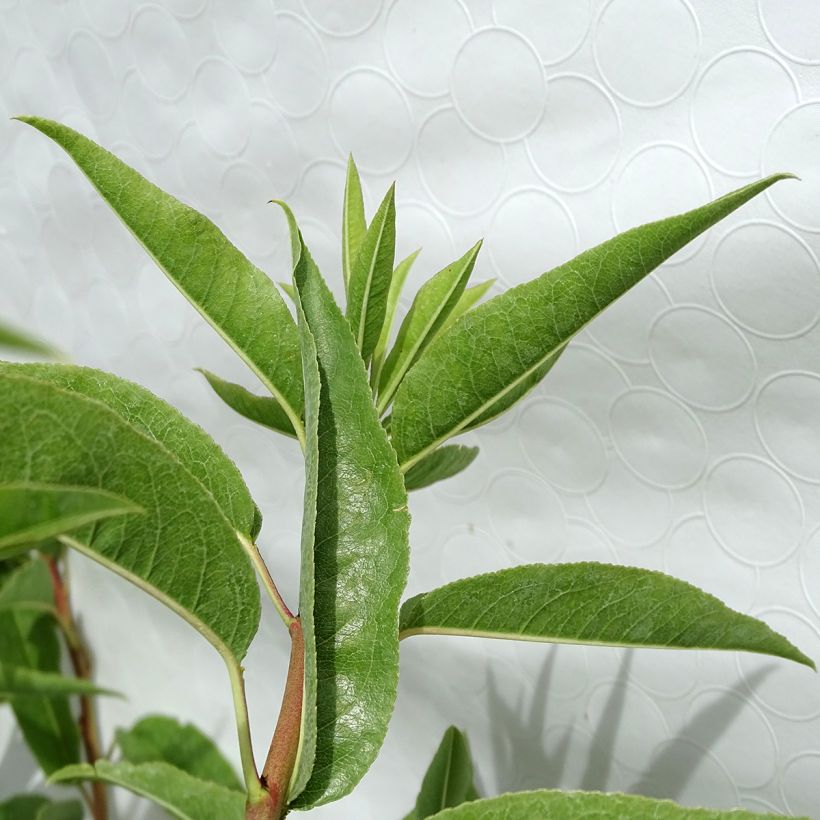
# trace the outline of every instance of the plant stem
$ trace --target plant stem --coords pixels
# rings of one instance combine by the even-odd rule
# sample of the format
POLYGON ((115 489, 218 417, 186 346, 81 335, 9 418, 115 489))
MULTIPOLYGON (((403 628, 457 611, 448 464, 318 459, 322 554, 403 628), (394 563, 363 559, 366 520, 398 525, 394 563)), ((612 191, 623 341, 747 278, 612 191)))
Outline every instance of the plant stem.
POLYGON ((298 620, 285 603, 255 543, 242 534, 237 532, 238 537, 261 579, 268 594, 285 626, 290 630, 293 623, 298 620))
MULTIPOLYGON (((65 637, 71 663, 77 678, 92 681, 92 665, 89 651, 83 640, 70 606, 69 589, 60 570, 58 559, 52 556, 44 556, 51 576, 57 619, 65 637)), ((78 724, 87 762, 93 765, 101 756, 93 696, 81 694, 78 724)), ((107 820, 108 811, 106 787, 102 782, 94 781, 91 785, 91 794, 90 807, 94 820, 107 820)))

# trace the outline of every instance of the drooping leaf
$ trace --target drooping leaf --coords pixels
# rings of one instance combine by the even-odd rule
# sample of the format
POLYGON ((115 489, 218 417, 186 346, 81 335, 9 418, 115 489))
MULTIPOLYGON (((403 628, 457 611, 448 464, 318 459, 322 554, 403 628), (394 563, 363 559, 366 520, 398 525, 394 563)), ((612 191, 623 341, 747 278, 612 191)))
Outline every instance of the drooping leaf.
POLYGON ((679 649, 715 649, 753 652, 785 658, 815 669, 813 661, 763 622, 729 609, 718 599, 685 582, 652 570, 588 562, 572 564, 526 565, 464 579, 409 599, 402 605, 400 627, 402 637, 418 634, 468 635, 544 642, 679 649))
POLYGON ((401 326, 395 343, 382 368, 380 381, 378 411, 384 412, 408 370, 415 362, 454 308, 464 292, 482 243, 480 241, 463 256, 436 274, 420 288, 401 326))
POLYGON ((21 564, 0 577, 0 613, 14 609, 39 613, 54 614, 53 588, 50 574, 44 561, 34 558, 21 564))
POLYGON ((452 477, 465 469, 475 460, 480 450, 476 447, 468 447, 460 445, 444 445, 430 453, 410 468, 404 476, 405 486, 408 491, 418 490, 445 479, 452 477))
POLYGON ((242 659, 256 630, 259 616, 259 595, 253 569, 236 534, 251 532, 257 525, 256 510, 235 468, 204 433, 149 393, 114 377, 85 369, 54 366, 6 365, 0 367, 0 482, 31 481, 86 486, 128 496, 145 513, 104 520, 70 537, 66 542, 149 592, 190 622, 227 658, 242 659))
POLYGON ((90 681, 66 676, 53 672, 48 672, 8 664, 0 661, 0 699, 18 700, 24 698, 60 698, 70 695, 112 695, 117 693, 97 686, 90 681))
POLYGON ((171 717, 155 715, 143 718, 129 730, 119 729, 116 733, 116 740, 125 761, 134 764, 157 762, 168 763, 198 779, 214 783, 234 791, 243 791, 243 787, 232 767, 224 758, 215 743, 192 724, 183 724, 171 717))
POLYGON ((408 373, 395 396, 392 414, 392 435, 402 468, 406 470, 445 440, 504 411, 540 381, 568 341, 607 306, 690 241, 785 175, 776 175, 754 183, 693 211, 632 229, 584 253, 556 269, 504 293, 473 309, 434 341, 408 373))
POLYGON ((365 362, 369 361, 381 334, 386 314, 388 294, 393 271, 395 250, 395 188, 391 186, 374 217, 362 240, 352 268, 348 288, 347 316, 357 345, 365 362))
POLYGON ((422 249, 417 249, 398 264, 393 272, 388 293, 387 303, 382 330, 373 353, 371 379, 371 385, 377 388, 381 375, 381 371, 386 353, 399 301, 404 285, 412 267, 422 249))
POLYGON ((277 400, 271 396, 258 396, 240 385, 227 381, 204 369, 198 369, 215 392, 231 409, 249 420, 290 437, 296 437, 291 421, 277 400))
POLYGON ((640 818, 644 820, 781 820, 779 815, 753 813, 740 810, 725 811, 683 807, 668 801, 615 793, 607 794, 592 792, 568 792, 553 790, 514 793, 463 804, 458 807, 445 810, 434 816, 436 820, 516 820, 533 820, 537 818, 554 818, 562 820, 630 820, 640 818))
POLYGON ((73 531, 93 522, 116 516, 141 512, 141 508, 126 498, 102 491, 88 488, 25 482, 0 483, 0 558, 10 548, 43 540, 73 531))
POLYGON ((383 741, 395 701, 398 672, 398 603, 408 575, 408 518, 406 494, 395 456, 373 406, 365 369, 350 330, 302 241, 292 216, 288 213, 294 244, 294 280, 299 296, 300 326, 306 358, 315 354, 316 371, 306 379, 308 423, 306 505, 303 534, 303 580, 299 601, 306 641, 305 741, 316 736, 315 758, 308 783, 295 802, 304 808, 332 801, 348 793, 368 769, 383 741), (315 706, 310 700, 310 684, 315 677, 315 706))
POLYGON ((50 345, 23 331, 10 326, 3 322, 0 322, 0 348, 38 355, 43 355, 49 357, 53 357, 58 355, 58 351, 50 345))
POLYGON ((203 820, 207 818, 218 818, 222 820, 243 820, 245 813, 245 796, 240 792, 227 789, 222 786, 197 778, 166 763, 160 762, 133 764, 126 762, 113 763, 101 760, 94 765, 83 764, 66 767, 55 773, 50 778, 52 783, 70 783, 88 781, 98 781, 125 788, 134 793, 149 799, 163 808, 172 816, 181 820, 203 820))
POLYGON ((345 287, 347 290, 356 259, 367 229, 362 190, 359 173, 351 154, 348 159, 343 206, 342 231, 342 262, 345 287))
POLYGON ((441 335, 445 331, 460 318, 477 304, 492 287, 496 281, 495 279, 490 279, 467 288, 461 296, 455 307, 439 329, 437 335, 441 335))
POLYGON ((79 800, 60 801, 56 802, 38 794, 27 794, 25 795, 18 795, 0 803, 0 820, 82 820, 84 813, 82 804, 79 800))
POLYGON ((477 798, 473 778, 473 766, 467 737, 455 727, 451 726, 447 729, 423 779, 421 787, 416 803, 413 816, 417 820, 426 820, 444 809, 457 806, 477 798))
POLYGON ((116 157, 83 135, 60 123, 36 117, 19 117, 25 122, 49 137, 64 149, 166 275, 257 375, 286 411, 294 428, 301 434, 302 384, 297 333, 292 316, 272 281, 243 255, 208 218, 164 192, 116 157))

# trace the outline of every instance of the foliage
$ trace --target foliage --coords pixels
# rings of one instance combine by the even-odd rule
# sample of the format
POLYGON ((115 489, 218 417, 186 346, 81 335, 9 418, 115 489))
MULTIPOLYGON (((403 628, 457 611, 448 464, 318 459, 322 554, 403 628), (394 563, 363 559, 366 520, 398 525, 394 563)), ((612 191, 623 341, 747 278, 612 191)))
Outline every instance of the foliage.
MULTIPOLYGON (((255 545, 263 521, 238 470, 206 433, 145 389, 103 372, 67 364, 0 364, 0 697, 11 705, 26 742, 53 783, 78 788, 96 820, 107 817, 106 786, 118 786, 153 800, 174 817, 269 820, 336 800, 356 787, 380 751, 396 699, 400 640, 414 635, 451 634, 557 643, 758 652, 813 667, 811 659, 761 621, 732 611, 715 598, 682 581, 648 570, 588 563, 525 566, 465 579, 402 602, 410 562, 408 494, 455 475, 473 464, 479 450, 448 441, 506 412, 546 375, 576 333, 675 252, 785 175, 760 180, 690 212, 627 231, 557 268, 482 303, 493 282, 468 285, 481 242, 433 275, 416 293, 405 319, 395 327, 400 295, 419 251, 396 264, 395 196, 392 185, 368 225, 359 173, 349 159, 343 207, 341 269, 347 300, 338 307, 306 246, 292 211, 282 203, 292 243, 292 281, 281 286, 294 308, 295 318, 276 285, 238 250, 209 219, 162 191, 94 142, 56 121, 20 117, 62 147, 162 270, 257 376, 267 392, 259 396, 206 370, 201 372, 215 392, 235 413, 297 441, 305 456, 305 486, 298 613, 284 602, 255 545), (88 652, 74 618, 65 576, 67 550, 76 550, 137 585, 179 614, 213 645, 225 662, 233 694, 242 779, 198 728, 153 715, 118 731, 107 754, 96 736, 94 696, 104 692, 92 682, 88 652), (291 638, 291 657, 280 715, 261 773, 253 758, 241 663, 260 623, 259 579, 291 638), (60 645, 66 648, 75 674, 63 674, 60 645)), ((547 791, 480 799, 466 736, 451 726, 433 758, 409 818, 609 817, 708 818, 750 816, 686 809, 640 797, 547 791)), ((79 806, 28 794, 0 804, 0 817, 76 818, 79 806)), ((43 354, 50 351, 22 333, 0 331, 0 343, 43 354)))

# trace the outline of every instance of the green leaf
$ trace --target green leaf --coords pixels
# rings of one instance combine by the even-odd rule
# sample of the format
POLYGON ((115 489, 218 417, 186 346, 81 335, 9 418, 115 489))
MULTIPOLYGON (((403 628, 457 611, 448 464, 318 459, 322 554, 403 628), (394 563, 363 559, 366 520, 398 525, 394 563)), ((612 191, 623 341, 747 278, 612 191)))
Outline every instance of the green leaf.
POLYGON ((0 803, 0 820, 82 820, 84 813, 82 803, 76 800, 53 802, 44 796, 36 794, 19 795, 0 803))
POLYGON ((458 302, 464 292, 482 243, 480 241, 463 256, 436 274, 420 288, 401 326, 395 343, 383 366, 380 381, 378 411, 383 414, 408 370, 416 361, 458 302))
POLYGON ((63 148, 166 275, 257 375, 283 407, 295 429, 301 437, 302 379, 300 370, 298 337, 292 316, 272 281, 240 252, 209 219, 161 190, 113 155, 83 135, 57 122, 35 117, 18 117, 24 122, 39 130, 63 148))
POLYGON ((424 777, 414 810, 414 817, 418 820, 424 820, 447 808, 454 807, 473 799, 476 792, 473 780, 473 766, 468 742, 466 736, 452 725, 447 729, 424 777))
POLYGON ((480 450, 476 447, 469 447, 458 445, 444 445, 430 453, 408 470, 404 477, 406 490, 411 491, 421 489, 439 481, 452 477, 465 469, 475 460, 480 450))
POLYGON ((217 395, 233 410, 244 417, 258 424, 290 437, 297 437, 287 413, 274 397, 256 395, 240 385, 227 381, 204 369, 199 369, 217 395))
POLYGON ((125 761, 134 764, 157 762, 167 763, 199 779, 217 784, 235 791, 243 791, 243 787, 232 767, 225 759, 214 742, 193 725, 181 723, 173 718, 157 715, 143 718, 128 730, 119 729, 116 733, 116 740, 125 761))
POLYGON ((430 345, 397 390, 393 406, 392 435, 402 468, 406 470, 447 439, 504 411, 540 381, 564 346, 602 310, 694 238, 786 175, 778 175, 756 182, 690 212, 632 229, 590 250, 550 272, 506 292, 471 310, 430 345))
POLYGON ((160 762, 133 764, 126 762, 112 763, 101 760, 94 765, 84 764, 67 767, 53 774, 49 780, 54 783, 72 783, 92 780, 123 787, 136 794, 148 798, 163 808, 172 816, 181 820, 202 820, 206 818, 218 818, 222 820, 243 820, 245 813, 245 798, 243 794, 197 778, 166 763, 160 762))
POLYGON ((346 290, 348 286, 361 244, 367 232, 367 228, 360 176, 351 154, 348 159, 343 206, 342 231, 342 260, 344 281, 346 290))
POLYGON ((0 484, 0 558, 10 548, 43 540, 73 531, 93 522, 116 516, 141 512, 141 508, 122 496, 84 487, 18 482, 0 484))
POLYGON ((401 609, 401 638, 417 634, 448 634, 562 643, 678 649, 714 649, 754 652, 792 660, 814 669, 814 662, 760 620, 732 611, 716 598, 687 583, 651 570, 587 562, 574 564, 526 565, 460 580, 405 601, 401 609))
POLYGON ((0 348, 4 348, 17 351, 39 355, 44 355, 50 357, 55 357, 59 355, 58 351, 50 345, 18 329, 12 327, 4 323, 0 323, 0 348))
POLYGON ((554 818, 562 820, 608 820, 630 820, 635 817, 644 820, 783 820, 779 815, 767 814, 763 815, 740 810, 725 811, 683 807, 666 800, 656 800, 632 795, 544 790, 509 794, 464 804, 459 807, 443 811, 435 815, 436 820, 526 820, 537 818, 554 818))
POLYGON ((365 362, 369 361, 381 334, 386 314, 388 294, 393 271, 395 248, 395 187, 391 185, 361 243, 351 271, 348 293, 347 316, 362 358, 365 362))
POLYGON ((398 264, 393 272, 388 293, 386 311, 381 333, 373 353, 371 380, 371 385, 378 386, 386 352, 399 300, 406 280, 413 265, 422 249, 417 249, 398 264))
POLYGON ((31 481, 85 486, 127 496, 146 512, 104 520, 63 541, 149 592, 186 619, 228 659, 242 659, 259 623, 259 593, 253 569, 236 533, 250 533, 258 524, 255 508, 235 468, 207 436, 170 407, 143 390, 112 376, 80 368, 36 365, 0 365, 0 482, 31 481))
POLYGON ((97 686, 87 680, 64 676, 58 673, 48 672, 11 665, 0 662, 0 698, 5 699, 34 698, 32 697, 59 698, 69 695, 114 695, 118 693, 97 686))
POLYGON ((315 743, 315 757, 304 792, 298 791, 310 762, 308 752, 299 760, 292 794, 298 806, 306 808, 335 800, 350 792, 374 760, 383 741, 395 701, 398 675, 398 603, 407 579, 409 554, 407 498, 395 455, 373 407, 365 369, 351 332, 303 243, 292 216, 288 211, 294 246, 294 281, 297 287, 306 376, 307 471, 303 533, 303 577, 300 592, 300 611, 306 646, 306 676, 303 745, 315 743))
POLYGON ((459 319, 476 305, 492 287, 496 281, 495 279, 490 279, 467 288, 462 295, 450 314, 439 329, 437 335, 440 335, 455 323, 459 319))
POLYGON ((49 571, 44 561, 35 558, 20 565, 0 579, 0 613, 13 609, 42 613, 54 614, 53 588, 49 571))

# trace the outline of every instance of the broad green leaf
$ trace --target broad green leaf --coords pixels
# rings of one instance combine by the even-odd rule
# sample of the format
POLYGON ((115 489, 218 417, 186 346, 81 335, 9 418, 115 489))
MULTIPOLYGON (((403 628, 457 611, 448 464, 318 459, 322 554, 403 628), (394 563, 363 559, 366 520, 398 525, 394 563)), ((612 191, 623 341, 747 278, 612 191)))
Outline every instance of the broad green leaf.
POLYGON ((292 316, 273 282, 241 253, 208 218, 164 192, 116 157, 83 135, 60 123, 36 117, 19 117, 22 121, 36 128, 63 148, 166 275, 256 374, 286 411, 293 426, 301 436, 302 380, 299 364, 298 336, 292 316))
POLYGON ((199 370, 217 395, 233 410, 249 420, 290 437, 296 437, 291 421, 277 400, 271 396, 258 396, 240 385, 227 381, 204 369, 199 370))
POLYGON ((43 613, 55 614, 52 582, 48 568, 43 560, 37 558, 27 561, 0 578, 0 613, 14 609, 43 613))
POLYGON ((516 820, 534 820, 538 818, 554 818, 558 820, 629 820, 640 818, 644 820, 782 820, 780 815, 758 814, 740 810, 727 811, 682 807, 668 801, 615 793, 607 794, 592 792, 571 792, 545 790, 515 793, 464 804, 458 807, 445 810, 434 816, 436 820, 516 820))
POLYGON ((474 307, 492 287, 496 281, 495 279, 490 279, 467 288, 462 295, 450 314, 439 329, 437 335, 441 335, 445 331, 460 318, 474 307))
POLYGON ((371 385, 377 387, 379 382, 398 304, 406 280, 413 265, 422 249, 417 249, 398 264, 393 272, 388 293, 386 311, 381 333, 373 353, 371 380, 371 385))
POLYGON ((53 672, 48 672, 7 664, 0 661, 0 699, 41 698, 60 698, 70 695, 114 695, 113 691, 99 687, 87 680, 70 677, 53 672))
POLYGON ((444 445, 430 453, 418 462, 405 473, 405 486, 408 491, 417 490, 453 476, 467 468, 477 456, 479 451, 477 447, 468 447, 460 445, 444 445))
POLYGON ((0 803, 0 820, 83 820, 84 812, 82 803, 77 800, 73 800, 54 802, 44 796, 36 794, 19 795, 0 803))
POLYGON ((232 767, 225 759, 214 742, 193 725, 181 723, 173 718, 155 715, 143 718, 128 730, 117 730, 116 739, 124 760, 133 764, 165 762, 199 779, 217 784, 235 791, 244 791, 243 787, 232 767))
POLYGON ((50 345, 16 328, 10 326, 4 323, 0 322, 0 348, 12 350, 51 357, 59 355, 57 351, 50 345))
POLYGON ((342 259, 344 282, 347 289, 359 250, 367 229, 362 190, 359 173, 351 154, 348 159, 343 205, 342 232, 342 259))
POLYGON ((358 348, 364 361, 369 361, 381 334, 386 314, 388 294, 393 271, 395 248, 395 187, 391 186, 360 243, 360 247, 351 271, 348 289, 347 316, 358 348))
MULTIPOLYGON (((67 697, 56 698, 41 695, 16 699, 10 704, 25 740, 35 758, 47 774, 63 766, 78 762, 80 758, 79 735, 76 722, 67 697)), ((56 630, 56 622, 52 617, 35 608, 11 608, 0 610, 0 664, 25 668, 58 675, 61 670, 61 649, 56 630)), ((28 595, 49 604, 52 599, 45 587, 48 582, 39 571, 43 561, 36 560, 20 566, 5 576, 2 591, 5 599, 20 598, 28 595)), ((0 386, 0 403, 6 396, 5 386, 0 386)), ((0 427, 4 415, 0 411, 0 427)), ((0 433, 0 447, 3 440, 0 433)))
POLYGON ((305 525, 303 531, 303 578, 299 601, 306 641, 305 741, 316 738, 315 760, 307 784, 295 804, 305 808, 336 800, 351 791, 372 763, 383 741, 395 701, 398 675, 398 603, 408 575, 408 518, 406 493, 393 451, 374 409, 365 369, 349 327, 333 300, 289 215, 294 244, 294 280, 299 296, 300 326, 306 358, 315 354, 316 371, 306 379, 307 465, 305 525), (316 687, 315 705, 310 701, 312 685, 316 687))
POLYGON ((476 798, 476 792, 473 780, 473 766, 467 737, 452 725, 447 729, 423 779, 413 815, 418 820, 424 820, 447 808, 454 807, 476 798))
POLYGON ((190 622, 227 658, 242 659, 255 632, 259 617, 259 594, 254 572, 236 532, 250 533, 257 525, 254 506, 233 467, 204 433, 149 393, 111 376, 78 368, 19 365, 0 366, 0 482, 29 481, 85 486, 127 496, 145 512, 101 521, 64 541, 149 592, 190 622))
POLYGON ((776 175, 754 183, 692 211, 630 230, 581 254, 573 260, 529 282, 513 288, 470 311, 431 344, 409 372, 395 395, 391 435, 404 471, 445 440, 502 412, 540 381, 567 342, 607 306, 690 241, 785 175, 776 175))
POLYGON ((203 820, 207 818, 218 818, 222 820, 243 820, 245 816, 245 796, 240 792, 227 789, 220 785, 199 779, 166 763, 160 762, 133 764, 126 762, 113 763, 101 760, 94 765, 83 764, 66 767, 53 774, 50 779, 52 783, 70 783, 88 781, 98 781, 125 788, 134 793, 149 799, 163 808, 173 817, 183 820, 203 820))
POLYGON ((28 544, 71 532, 93 522, 120 515, 139 513, 142 509, 125 498, 102 491, 83 487, 17 482, 0 484, 0 557, 7 549, 23 544, 28 544))
POLYGON ((378 411, 384 412, 409 368, 414 364, 458 302, 464 292, 482 243, 480 241, 463 256, 436 274, 420 288, 401 326, 395 343, 382 368, 380 381, 378 411))
POLYGON ((716 598, 687 583, 652 570, 588 562, 575 564, 527 565, 460 580, 407 600, 401 608, 401 638, 424 633, 474 636, 563 643, 679 649, 706 649, 744 651, 781 657, 814 668, 814 662, 760 620, 732 611, 716 598))

